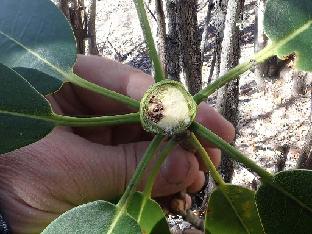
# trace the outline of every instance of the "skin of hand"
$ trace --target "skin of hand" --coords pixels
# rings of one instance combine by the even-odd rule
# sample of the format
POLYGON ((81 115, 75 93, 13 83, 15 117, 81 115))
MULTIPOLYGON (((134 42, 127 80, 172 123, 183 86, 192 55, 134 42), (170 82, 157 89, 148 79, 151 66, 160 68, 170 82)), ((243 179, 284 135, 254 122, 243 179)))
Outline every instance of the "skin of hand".
MULTIPOLYGON (((124 125, 111 127, 75 128, 63 127, 57 128, 43 139, 33 144, 0 156, 0 210, 8 222, 13 233, 39 233, 53 220, 66 211, 81 204, 96 200, 110 200, 121 196, 137 165, 144 153, 152 137, 141 129, 140 125, 124 125)), ((144 91, 153 83, 152 77, 126 65, 96 56, 78 56, 77 62, 74 68, 75 73, 86 79, 99 85, 139 100, 143 95, 144 91)), ((200 190, 204 183, 204 170, 196 155, 177 147, 172 154, 168 157, 161 170, 154 185, 153 196, 158 197, 168 196, 183 190, 194 192, 200 190)), ((70 84, 65 84, 60 91, 48 97, 54 111, 60 114, 75 116, 96 116, 122 114, 136 111, 116 102, 70 84)), ((197 120, 204 125, 229 142, 234 138, 234 127, 220 115, 211 106, 201 103, 197 115, 197 120)), ((220 161, 220 151, 208 143, 202 142, 216 166, 220 161)), ((144 180, 139 188, 143 189, 144 180)))

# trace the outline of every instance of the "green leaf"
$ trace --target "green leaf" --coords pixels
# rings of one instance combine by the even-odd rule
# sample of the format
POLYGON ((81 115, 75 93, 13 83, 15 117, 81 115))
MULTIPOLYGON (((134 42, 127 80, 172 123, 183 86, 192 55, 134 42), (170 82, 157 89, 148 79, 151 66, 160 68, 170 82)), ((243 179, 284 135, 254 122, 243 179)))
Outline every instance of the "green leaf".
POLYGON ((283 234, 287 233, 306 234, 311 233, 312 217, 312 171, 304 170, 293 170, 279 173, 274 176, 272 184, 262 184, 256 194, 256 201, 258 210, 266 233, 271 234, 283 234))
POLYGON ((140 225, 144 234, 170 234, 168 224, 166 220, 165 215, 162 210, 158 203, 153 200, 148 198, 144 199, 143 193, 136 192, 133 196, 131 202, 128 204, 127 211, 140 225))
POLYGON ((77 207, 70 210, 61 215, 61 216, 52 222, 42 233, 45 234, 73 234, 71 233, 80 234, 118 234, 127 233, 136 234, 141 233, 140 227, 134 219, 130 216, 119 211, 118 210, 115 205, 105 201, 96 201, 94 202, 88 203, 77 207))
POLYGON ((55 91, 62 85, 62 81, 54 79, 54 78, 35 69, 30 68, 18 67, 17 68, 13 68, 13 70, 17 72, 19 74, 31 84, 37 91, 43 95, 47 95, 54 92, 55 91), (47 80, 53 80, 53 82, 47 82, 46 78, 47 80))
POLYGON ((291 54, 296 53, 296 63, 295 65, 299 70, 312 71, 312 46, 311 42, 312 38, 312 0, 269 0, 267 3, 265 13, 264 24, 265 32, 272 41, 277 55, 282 58, 291 54))
POLYGON ((60 12, 52 2, 47 0, 1 0, 0 17, 0 62, 11 68, 18 67, 32 68, 45 74, 42 78, 52 86, 59 88, 64 80, 64 74, 71 72, 76 59, 76 49, 74 36, 70 26, 64 15, 60 12))
POLYGON ((52 115, 51 107, 46 99, 41 95, 24 79, 14 71, 1 64, 0 65, 0 141, 0 154, 5 153, 37 141, 47 135, 54 128, 54 124, 48 120, 48 117, 52 115))
POLYGON ((256 209, 254 197, 254 192, 248 189, 241 187, 227 184, 227 185, 217 188, 212 194, 209 200, 208 209, 206 213, 205 222, 205 233, 218 234, 242 234, 246 233, 251 234, 259 234, 264 233, 262 228, 258 214, 256 209))

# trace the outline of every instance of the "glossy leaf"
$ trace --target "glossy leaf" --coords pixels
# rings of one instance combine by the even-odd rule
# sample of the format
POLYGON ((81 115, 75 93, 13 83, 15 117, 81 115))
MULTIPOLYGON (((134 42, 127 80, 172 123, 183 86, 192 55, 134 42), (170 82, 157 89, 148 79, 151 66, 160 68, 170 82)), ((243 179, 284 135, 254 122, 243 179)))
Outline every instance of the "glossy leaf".
POLYGON ((312 36, 312 0, 269 0, 266 6, 264 22, 265 32, 275 45, 276 52, 279 57, 282 58, 291 54, 296 53, 296 67, 301 70, 312 71, 312 48, 311 44, 312 36))
POLYGON ((54 124, 48 120, 48 117, 52 115, 50 105, 47 100, 34 89, 28 82, 15 72, 1 64, 0 65, 0 141, 0 153, 5 153, 37 141, 47 135, 54 128, 54 124))
POLYGON ((248 189, 241 187, 233 185, 226 185, 221 188, 217 188, 211 195, 208 205, 208 209, 206 213, 205 222, 205 233, 218 234, 259 234, 264 233, 262 228, 258 214, 256 209, 254 197, 254 192, 248 189))
POLYGON ((80 234, 116 234, 127 233, 136 234, 141 233, 140 227, 134 219, 130 216, 126 214, 122 214, 118 212, 116 206, 108 202, 102 201, 96 201, 94 202, 88 203, 77 207, 70 210, 61 215, 61 216, 52 222, 42 233, 45 234, 73 234, 71 233, 80 234))
POLYGON ((53 2, 46 0, 1 0, 0 17, 0 62, 11 68, 18 67, 32 68, 43 73, 41 77, 53 87, 60 87, 64 78, 65 73, 71 72, 76 59, 76 49, 74 36, 70 26, 64 15, 57 9, 53 2))
POLYGON ((143 193, 136 192, 128 206, 127 211, 140 225, 142 230, 144 234, 170 234, 169 228, 166 220, 165 215, 162 210, 158 203, 151 199, 143 200, 143 193))
POLYGON ((279 173, 274 176, 272 184, 262 184, 256 194, 256 201, 262 223, 267 234, 274 234, 297 233, 307 234, 312 232, 312 171, 302 170, 295 170, 291 171, 287 171, 279 173))
POLYGON ((62 81, 54 79, 54 78, 35 69, 29 68, 20 67, 13 68, 13 70, 17 72, 19 74, 31 84, 37 91, 43 95, 46 95, 54 92, 59 89, 59 88, 62 84, 62 81), (47 82, 47 78, 49 80, 53 80, 53 82, 47 82))

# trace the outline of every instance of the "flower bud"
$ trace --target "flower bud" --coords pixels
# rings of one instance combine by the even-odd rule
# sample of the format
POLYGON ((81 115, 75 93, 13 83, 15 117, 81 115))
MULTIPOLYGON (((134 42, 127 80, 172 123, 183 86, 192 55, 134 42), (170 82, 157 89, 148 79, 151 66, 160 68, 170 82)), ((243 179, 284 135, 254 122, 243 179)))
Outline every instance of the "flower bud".
POLYGON ((178 82, 169 80, 165 80, 157 83, 150 87, 146 92, 140 103, 140 116, 143 127, 146 131, 158 134, 167 135, 171 136, 185 132, 196 116, 196 104, 192 97, 182 84, 178 82))

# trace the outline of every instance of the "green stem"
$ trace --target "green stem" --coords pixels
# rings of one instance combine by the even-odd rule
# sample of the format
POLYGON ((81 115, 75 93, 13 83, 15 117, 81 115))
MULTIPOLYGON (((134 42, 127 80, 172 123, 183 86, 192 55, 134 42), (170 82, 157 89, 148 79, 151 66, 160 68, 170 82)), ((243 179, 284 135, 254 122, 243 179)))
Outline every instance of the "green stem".
POLYGON ((199 92, 193 97, 196 103, 198 104, 206 99, 217 90, 232 80, 236 79, 237 77, 245 72, 257 64, 263 62, 267 59, 275 54, 275 45, 270 45, 265 48, 257 53, 247 62, 241 64, 228 71, 227 73, 219 78, 209 85, 204 89, 199 92))
POLYGON ((126 189, 126 190, 119 201, 117 205, 118 209, 123 210, 124 210, 128 203, 131 198, 132 200, 132 195, 134 194, 138 184, 139 184, 143 175, 144 170, 153 157, 161 142, 164 138, 164 136, 160 135, 156 135, 148 147, 143 157, 139 163, 136 170, 129 183, 126 189))
POLYGON ((140 21, 144 36, 146 41, 149 54, 149 56, 151 59, 153 63, 155 72, 155 82, 158 82, 165 79, 165 75, 164 74, 162 65, 158 56, 153 37, 151 29, 148 20, 144 6, 144 1, 142 0, 133 0, 135 4, 138 16, 140 21))
POLYGON ((111 99, 122 103, 137 110, 138 110, 140 105, 138 101, 133 99, 129 97, 110 90, 93 83, 86 80, 80 77, 73 73, 68 73, 66 76, 66 80, 78 86, 102 95, 111 99))
POLYGON ((63 126, 80 127, 101 126, 109 126, 122 124, 126 124, 139 123, 140 121, 140 117, 139 113, 129 113, 131 114, 119 115, 112 116, 90 117, 81 118, 75 117, 65 116, 54 114, 51 116, 50 120, 52 120, 55 124, 63 126))
POLYGON ((225 152, 235 160, 238 161, 244 165, 248 168, 255 172, 261 177, 263 182, 271 182, 273 177, 271 174, 259 166, 243 154, 234 147, 229 144, 212 132, 200 124, 199 124, 195 122, 191 125, 191 128, 196 134, 205 139, 209 141, 219 148, 225 152))
POLYGON ((177 143, 175 140, 175 138, 171 138, 167 144, 165 146, 161 152, 158 159, 157 159, 156 163, 153 167, 152 171, 147 180, 143 194, 145 198, 151 198, 152 189, 156 178, 160 170, 161 166, 167 157, 175 147, 176 147, 177 143))
POLYGON ((191 133, 190 142, 199 154, 206 168, 210 170, 209 171, 216 184, 221 187, 225 186, 225 183, 222 177, 218 172, 211 160, 208 154, 197 138, 194 134, 195 133, 191 133))
POLYGON ((17 117, 22 117, 30 119, 39 120, 54 123, 55 125, 64 126, 80 127, 99 126, 108 126, 121 124, 125 124, 140 123, 140 117, 139 112, 122 115, 109 116, 93 117, 74 117, 58 115, 52 112, 50 115, 40 115, 20 113, 15 112, 1 111, 0 109, 0 114, 5 114, 17 117))

